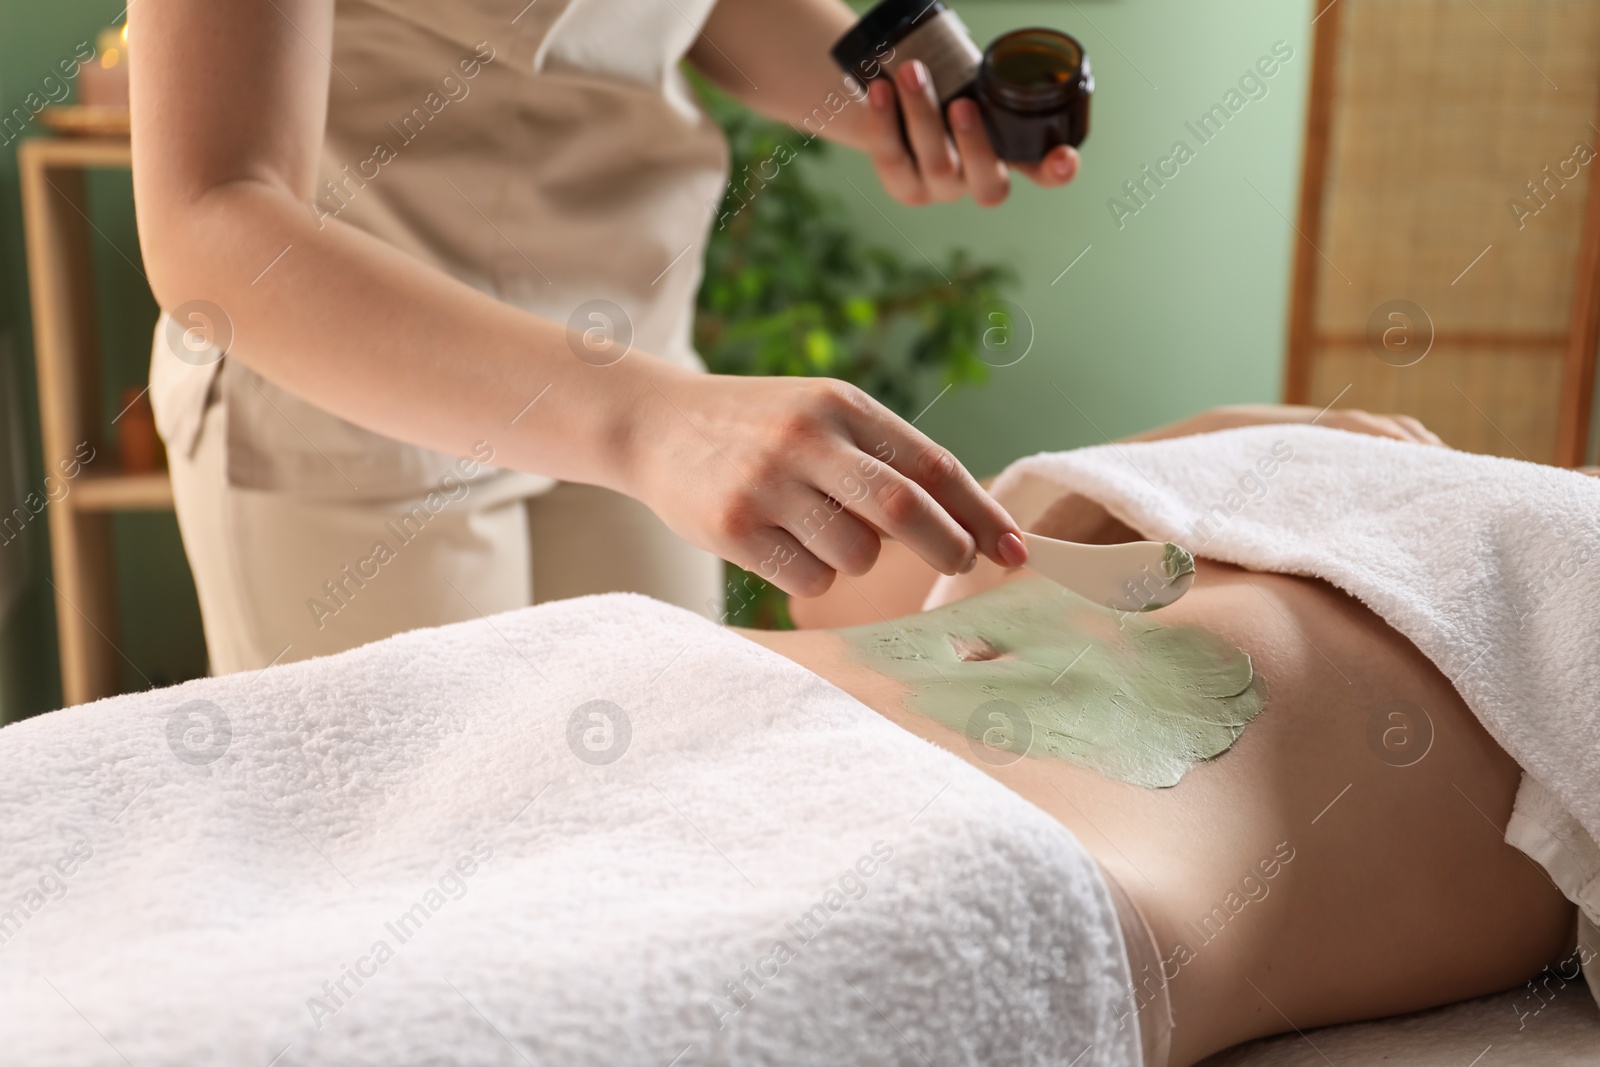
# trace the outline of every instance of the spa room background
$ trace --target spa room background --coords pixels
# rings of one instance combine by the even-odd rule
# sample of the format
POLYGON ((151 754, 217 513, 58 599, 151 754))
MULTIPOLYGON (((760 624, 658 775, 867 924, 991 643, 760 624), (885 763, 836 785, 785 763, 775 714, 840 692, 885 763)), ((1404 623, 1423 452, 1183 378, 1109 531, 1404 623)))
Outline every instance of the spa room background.
MULTIPOLYGON (((884 196, 865 160, 803 148, 792 166, 831 198, 852 229, 910 262, 943 262, 953 249, 965 249, 975 261, 1008 265, 1017 281, 1005 291, 1030 321, 1035 338, 1026 358, 938 397, 917 423, 982 476, 1029 452, 1097 443, 1223 403, 1276 401, 1282 394, 1307 86, 1311 70, 1311 4, 1248 0, 1158 4, 1144 0, 968 0, 957 7, 981 42, 1020 24, 1058 25, 1081 38, 1093 58, 1097 84, 1082 173, 1065 192, 1044 192, 1018 180, 1009 203, 994 211, 965 203, 912 210, 884 196), (1185 134, 1185 125, 1221 98, 1278 41, 1293 52, 1247 106, 1134 216, 1117 218, 1108 202, 1185 134)), ((125 687, 168 684, 204 673, 204 650, 193 589, 171 513, 120 513, 114 523, 125 687)), ((0 413, 0 512, 43 484, 16 156, 18 140, 0 147, 0 413)), ((143 385, 156 310, 141 275, 128 176, 121 172, 91 172, 89 186, 95 237, 92 252, 105 381, 103 407, 115 413, 124 387, 143 385)), ((60 705, 48 538, 38 520, 22 536, 0 547, 0 722, 60 705)), ((12 5, 0 34, 0 113, 14 109, 56 66, 120 14, 116 0, 65 0, 45 6, 12 5)))

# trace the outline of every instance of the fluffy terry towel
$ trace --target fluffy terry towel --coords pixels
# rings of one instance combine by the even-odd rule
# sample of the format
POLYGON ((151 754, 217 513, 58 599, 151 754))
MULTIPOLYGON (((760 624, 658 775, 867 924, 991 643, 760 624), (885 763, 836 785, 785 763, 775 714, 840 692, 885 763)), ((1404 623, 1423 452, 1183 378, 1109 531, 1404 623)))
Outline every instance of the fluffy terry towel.
POLYGON ((1130 979, 1114 912, 1096 868, 1068 830, 965 763, 905 733, 811 673, 694 615, 638 596, 575 600, 389 639, 342 655, 71 708, 0 729, 0 1061, 40 1067, 110 1064, 550 1065, 837 1064, 1137 1064, 1137 1030, 1118 1025, 1130 979))
MULTIPOLYGON (((994 493, 1025 526, 1065 492, 1081 492, 1145 535, 1182 544, 1196 554, 1258 570, 1319 577, 1353 595, 1411 640, 1452 682, 1486 729, 1526 771, 1507 839, 1542 863, 1591 924, 1600 923, 1600 676, 1600 480, 1560 469, 1311 426, 1274 425, 1135 444, 1115 444, 1025 458, 1010 466, 994 484, 994 493)), ((945 578, 929 598, 938 602, 953 585, 945 578)))

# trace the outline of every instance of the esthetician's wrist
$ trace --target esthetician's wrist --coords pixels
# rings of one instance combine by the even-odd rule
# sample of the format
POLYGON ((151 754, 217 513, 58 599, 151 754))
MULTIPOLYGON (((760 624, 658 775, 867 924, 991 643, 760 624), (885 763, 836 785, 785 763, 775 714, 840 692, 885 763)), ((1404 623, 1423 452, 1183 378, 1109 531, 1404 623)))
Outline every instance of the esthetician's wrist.
POLYGON ((686 416, 681 413, 684 388, 703 375, 652 356, 635 352, 615 368, 619 373, 600 399, 596 423, 594 453, 601 465, 595 483, 648 503, 650 492, 660 478, 652 469, 678 425, 686 416))

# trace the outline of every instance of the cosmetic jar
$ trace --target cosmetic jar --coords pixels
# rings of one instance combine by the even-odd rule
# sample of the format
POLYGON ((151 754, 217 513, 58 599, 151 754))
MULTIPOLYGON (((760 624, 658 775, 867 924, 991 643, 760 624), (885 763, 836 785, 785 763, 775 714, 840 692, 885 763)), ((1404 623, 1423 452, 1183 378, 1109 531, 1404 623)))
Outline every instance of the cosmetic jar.
POLYGON ((926 66, 942 110, 955 98, 972 93, 982 55, 960 17, 938 0, 883 0, 874 6, 830 50, 835 62, 847 73, 864 84, 880 76, 891 76, 900 65, 912 59, 920 59, 926 66))
POLYGON ((946 121, 950 102, 964 96, 975 100, 998 155, 1009 162, 1037 162, 1058 144, 1079 145, 1087 135, 1089 102, 1094 87, 1088 59, 1079 41, 1057 30, 1034 28, 1014 31, 997 38, 985 51, 978 48, 960 17, 940 0, 880 0, 830 49, 835 62, 851 77, 864 84, 878 77, 889 77, 904 63, 916 58, 925 64, 946 121))
POLYGON ((1069 35, 1050 29, 1034 28, 1012 31, 994 40, 983 53, 976 80, 975 95, 997 153, 1006 161, 1037 162, 1057 145, 1079 146, 1087 136, 1093 80, 1088 58, 1081 45, 1069 35))

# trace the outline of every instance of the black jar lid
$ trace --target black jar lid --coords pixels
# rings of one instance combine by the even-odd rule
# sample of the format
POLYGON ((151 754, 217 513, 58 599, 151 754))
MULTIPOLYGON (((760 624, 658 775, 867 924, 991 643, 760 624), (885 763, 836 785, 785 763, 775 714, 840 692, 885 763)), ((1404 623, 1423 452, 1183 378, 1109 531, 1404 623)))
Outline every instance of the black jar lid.
POLYGON ((840 67, 853 74, 858 74, 864 61, 875 58, 885 46, 897 42, 914 29, 943 13, 947 9, 942 0, 881 0, 858 20, 854 26, 831 48, 830 54, 840 67))

